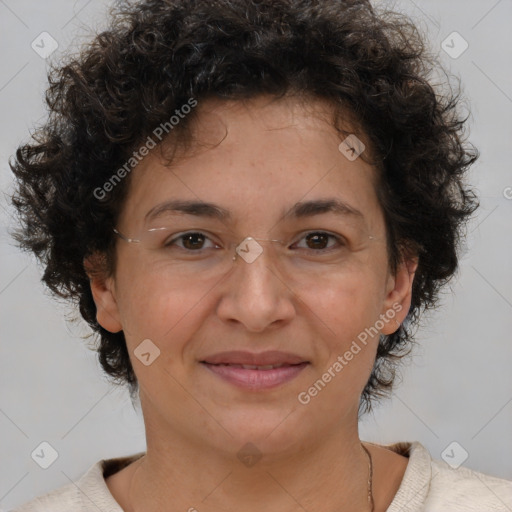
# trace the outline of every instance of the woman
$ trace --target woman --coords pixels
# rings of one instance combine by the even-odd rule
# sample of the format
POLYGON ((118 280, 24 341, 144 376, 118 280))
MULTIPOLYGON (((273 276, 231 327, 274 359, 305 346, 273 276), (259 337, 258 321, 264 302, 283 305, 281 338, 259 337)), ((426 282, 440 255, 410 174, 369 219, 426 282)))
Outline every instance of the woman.
POLYGON ((110 29, 97 37, 87 49, 52 74, 48 101, 52 114, 35 143, 18 148, 12 168, 19 183, 13 201, 25 223, 17 239, 45 263, 44 281, 54 293, 78 301, 82 315, 99 337, 99 359, 106 373, 141 397, 148 451, 130 457, 97 462, 80 481, 39 498, 17 510, 208 511, 233 510, 384 511, 509 510, 512 503, 512 483, 433 460, 420 442, 381 446, 359 440, 358 417, 378 398, 391 390, 396 362, 407 351, 421 311, 436 304, 438 293, 457 268, 458 239, 478 202, 462 178, 478 154, 462 142, 456 96, 438 94, 426 79, 430 60, 413 25, 402 16, 377 14, 365 0, 313 2, 168 0, 141 2, 118 10, 110 29))

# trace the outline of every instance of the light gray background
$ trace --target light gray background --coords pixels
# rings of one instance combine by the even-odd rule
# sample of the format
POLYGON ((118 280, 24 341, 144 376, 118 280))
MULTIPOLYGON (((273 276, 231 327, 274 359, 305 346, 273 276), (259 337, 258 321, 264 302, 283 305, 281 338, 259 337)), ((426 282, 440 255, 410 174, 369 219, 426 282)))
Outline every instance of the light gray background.
MULTIPOLYGON (((472 114, 471 139, 483 155, 472 171, 472 179, 480 193, 482 206, 470 229, 459 277, 445 295, 443 309, 430 317, 418 336, 418 345, 392 400, 386 401, 361 423, 361 438, 381 443, 420 440, 437 459, 452 441, 457 441, 469 454, 465 466, 512 480, 512 290, 512 178, 510 162, 512 155, 512 85, 511 80, 512 0, 390 1, 375 2, 409 13, 419 25, 451 71, 461 77, 472 114), (441 48, 441 43, 455 30, 469 43, 469 48, 457 59, 450 58, 441 48)), ((50 299, 39 282, 40 272, 32 258, 13 247, 6 230, 14 221, 6 197, 13 184, 7 161, 19 143, 27 140, 29 131, 44 118, 43 98, 47 62, 30 47, 33 40, 45 30, 60 44, 50 60, 58 60, 61 51, 88 39, 91 30, 101 29, 105 24, 106 0, 52 1, 0 0, 0 39, 1 47, 0 88, 0 185, 3 193, 0 198, 0 326, 1 346, 0 369, 0 507, 6 510, 36 495, 78 479, 96 460, 145 450, 142 420, 132 407, 125 391, 108 386, 94 355, 78 337, 88 331, 82 324, 70 324, 63 319, 69 308, 50 299), (60 455, 50 469, 42 470, 30 456, 41 441, 48 441, 60 455)))

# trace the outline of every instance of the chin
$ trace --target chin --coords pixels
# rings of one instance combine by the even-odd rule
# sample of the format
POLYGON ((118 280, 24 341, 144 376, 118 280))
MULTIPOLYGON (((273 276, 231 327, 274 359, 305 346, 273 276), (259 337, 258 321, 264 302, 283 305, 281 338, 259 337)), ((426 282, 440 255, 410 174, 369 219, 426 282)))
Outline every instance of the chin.
POLYGON ((268 411, 241 411, 237 414, 223 418, 219 417, 219 421, 232 436, 228 439, 230 444, 234 443, 242 447, 248 443, 257 447, 263 453, 277 453, 285 451, 298 444, 304 445, 304 438, 314 434, 305 431, 305 422, 296 423, 297 419, 290 410, 279 408, 279 410, 268 411))

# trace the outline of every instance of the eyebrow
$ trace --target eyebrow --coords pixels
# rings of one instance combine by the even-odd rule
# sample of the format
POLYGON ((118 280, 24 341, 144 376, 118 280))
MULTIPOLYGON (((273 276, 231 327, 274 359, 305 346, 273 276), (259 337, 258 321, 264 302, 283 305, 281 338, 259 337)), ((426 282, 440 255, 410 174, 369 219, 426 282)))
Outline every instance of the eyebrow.
POLYGON ((145 215, 145 220, 146 222, 157 218, 168 212, 175 213, 179 213, 222 220, 227 220, 231 218, 231 215, 229 211, 212 203, 192 200, 170 200, 155 206, 145 215))
POLYGON ((364 216, 361 211, 341 200, 336 198, 330 198, 326 199, 314 200, 296 203, 287 213, 285 217, 291 216, 297 218, 309 217, 326 213, 333 213, 340 216, 350 216, 357 217, 363 220, 364 216))
MULTIPOLYGON (((230 211, 219 206, 213 203, 194 200, 170 200, 155 206, 145 214, 145 222, 153 220, 167 213, 178 213, 221 220, 226 221, 232 219, 232 215, 230 211)), ((328 198, 295 203, 283 216, 283 218, 304 218, 327 213, 333 213, 340 216, 347 216, 357 218, 364 221, 364 216, 359 210, 339 199, 335 198, 328 198)))

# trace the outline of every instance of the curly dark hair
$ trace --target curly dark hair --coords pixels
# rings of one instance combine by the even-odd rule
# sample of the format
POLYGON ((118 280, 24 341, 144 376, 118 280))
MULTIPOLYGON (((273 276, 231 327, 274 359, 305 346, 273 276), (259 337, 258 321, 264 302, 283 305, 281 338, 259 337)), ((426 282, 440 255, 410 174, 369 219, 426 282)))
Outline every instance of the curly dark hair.
MULTIPOLYGON (((400 13, 377 10, 366 0, 149 0, 137 2, 120 2, 112 9, 110 25, 77 53, 49 70, 46 100, 49 110, 48 120, 33 135, 29 144, 20 145, 10 165, 17 181, 12 200, 22 223, 14 235, 22 249, 33 251, 45 268, 42 280, 54 294, 78 304, 81 315, 98 336, 97 352, 104 371, 115 383, 127 383, 133 398, 139 386, 130 361, 123 332, 111 333, 102 328, 96 320, 96 309, 83 261, 95 252, 104 255, 105 272, 114 271, 116 238, 113 231, 130 179, 124 179, 100 202, 94 191, 101 187, 153 131, 191 98, 201 101, 210 98, 242 100, 266 94, 279 99, 286 95, 330 101, 334 120, 351 115, 361 136, 367 138, 379 177, 377 192, 385 217, 390 268, 395 269, 408 249, 420 256, 407 321, 393 334, 381 337, 374 367, 361 398, 362 409, 370 410, 372 400, 390 393, 398 361, 409 349, 422 312, 438 304, 440 290, 456 272, 463 227, 479 205, 475 195, 463 179, 467 170, 479 156, 475 147, 465 141, 464 128, 469 115, 459 113, 461 92, 450 85, 443 90, 433 85, 432 72, 444 69, 426 48, 423 36, 411 19, 400 13)), ((194 111, 173 128, 173 134, 185 142, 191 137, 186 128, 194 117, 194 111)))

